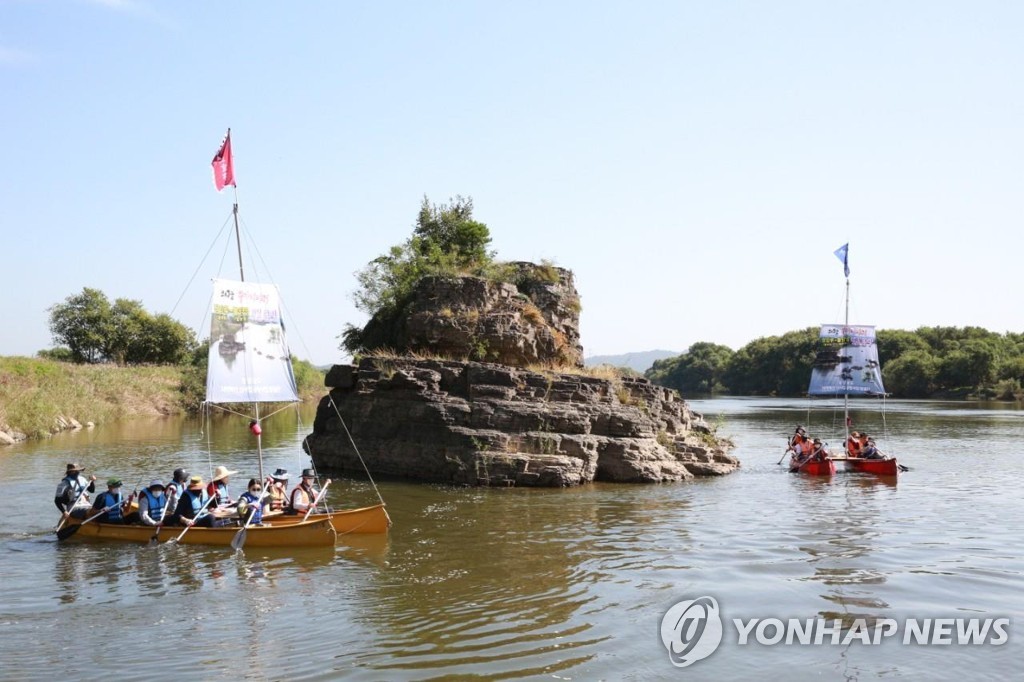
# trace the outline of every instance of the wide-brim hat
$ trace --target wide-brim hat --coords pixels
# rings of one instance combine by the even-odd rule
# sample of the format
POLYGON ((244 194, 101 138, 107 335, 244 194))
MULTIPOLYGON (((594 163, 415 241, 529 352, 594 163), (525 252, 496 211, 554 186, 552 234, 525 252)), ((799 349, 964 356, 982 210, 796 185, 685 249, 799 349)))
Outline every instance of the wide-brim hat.
POLYGON ((315 469, 310 468, 303 469, 301 474, 302 478, 315 478, 316 476, 315 469))
POLYGON ((223 466, 219 466, 214 470, 214 474, 210 481, 215 482, 235 474, 239 472, 229 470, 223 466))
POLYGON ((162 489, 166 487, 160 479, 153 479, 148 487, 151 489, 158 487, 162 489))
POLYGON ((190 477, 188 486, 186 488, 190 490, 198 488, 202 488, 204 484, 202 477, 197 475, 190 477))
POLYGON ((66 467, 66 473, 79 472, 83 471, 84 469, 80 464, 76 463, 68 463, 66 467))
POLYGON ((271 478, 275 480, 286 481, 288 480, 290 476, 288 472, 285 469, 279 468, 271 475, 271 478))

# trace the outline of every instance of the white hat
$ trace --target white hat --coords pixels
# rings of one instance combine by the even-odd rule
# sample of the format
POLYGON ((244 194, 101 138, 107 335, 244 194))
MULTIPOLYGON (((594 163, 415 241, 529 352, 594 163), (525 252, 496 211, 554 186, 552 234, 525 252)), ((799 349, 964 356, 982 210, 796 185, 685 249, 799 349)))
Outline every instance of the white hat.
POLYGON ((214 482, 238 473, 237 471, 229 471, 226 467, 222 466, 218 466, 215 470, 213 476, 211 480, 214 482))

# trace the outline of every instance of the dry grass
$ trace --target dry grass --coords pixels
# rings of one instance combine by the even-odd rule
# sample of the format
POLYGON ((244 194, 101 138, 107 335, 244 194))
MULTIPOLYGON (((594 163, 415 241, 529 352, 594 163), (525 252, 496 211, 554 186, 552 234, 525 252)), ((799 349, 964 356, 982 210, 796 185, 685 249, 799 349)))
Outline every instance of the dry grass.
POLYGON ((52 432, 58 418, 75 419, 83 423, 89 421, 100 423, 131 416, 173 414, 184 412, 181 403, 182 368, 170 366, 136 367, 127 368, 110 365, 77 365, 46 360, 16 357, 1 357, 0 362, 0 423, 34 436, 52 432))

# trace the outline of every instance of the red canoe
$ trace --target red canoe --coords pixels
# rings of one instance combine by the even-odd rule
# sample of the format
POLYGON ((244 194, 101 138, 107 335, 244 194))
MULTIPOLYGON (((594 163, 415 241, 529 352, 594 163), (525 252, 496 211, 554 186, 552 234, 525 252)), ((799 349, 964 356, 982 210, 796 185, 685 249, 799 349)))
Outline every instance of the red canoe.
POLYGON ((816 476, 833 476, 836 472, 836 467, 833 460, 827 458, 823 460, 810 460, 798 465, 796 464, 795 459, 791 459, 791 465, 790 472, 816 476))
POLYGON ((868 473, 884 476, 897 476, 899 468, 896 459, 880 459, 846 458, 846 467, 848 471, 868 473))

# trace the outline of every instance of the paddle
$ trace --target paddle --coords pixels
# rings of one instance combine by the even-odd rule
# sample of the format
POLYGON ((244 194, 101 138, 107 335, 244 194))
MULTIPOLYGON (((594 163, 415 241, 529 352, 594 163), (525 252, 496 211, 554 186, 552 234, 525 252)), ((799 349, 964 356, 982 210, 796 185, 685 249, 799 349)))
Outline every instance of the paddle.
POLYGON ((302 521, 305 522, 326 493, 327 488, 332 481, 329 478, 325 483, 323 488, 317 495, 305 514, 302 521))
POLYGON ((779 461, 778 460, 777 465, 781 465, 787 454, 793 451, 792 445, 787 440, 787 447, 779 461))
POLYGON ((236 550, 240 550, 244 546, 247 530, 250 524, 257 514, 256 513, 260 506, 262 506, 263 500, 267 493, 266 487, 264 487, 257 501, 255 502, 256 506, 250 514, 244 525, 235 535, 230 543, 232 548, 236 550))
POLYGON ((117 506, 116 504, 106 507, 92 516, 86 519, 80 524, 65 527, 57 531, 58 540, 62 541, 74 535, 84 525, 97 518, 117 506))
POLYGON ((88 486, 83 486, 80 492, 70 507, 65 512, 55 530, 55 532, 59 533, 66 523, 70 516, 71 511, 76 507, 78 503, 87 491, 88 486))
POLYGON ((156 526, 154 534, 151 537, 149 541, 150 546, 157 544, 159 541, 159 534, 162 528, 164 519, 166 519, 176 500, 177 494, 173 495, 169 495, 164 507, 160 520, 156 526))
POLYGON ((197 513, 192 524, 186 526, 186 527, 179 536, 168 541, 174 544, 179 544, 184 535, 191 529, 202 515, 202 513, 210 503, 215 499, 215 496, 210 496, 197 513))

